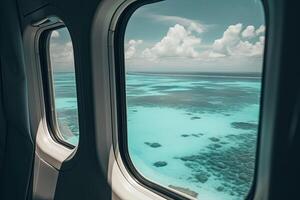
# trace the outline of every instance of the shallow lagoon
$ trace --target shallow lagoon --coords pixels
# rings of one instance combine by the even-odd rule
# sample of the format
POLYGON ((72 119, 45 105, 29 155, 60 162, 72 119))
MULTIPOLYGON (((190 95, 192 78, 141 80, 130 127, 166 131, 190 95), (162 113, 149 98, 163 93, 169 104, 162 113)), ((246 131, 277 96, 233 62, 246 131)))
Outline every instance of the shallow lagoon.
MULTIPOLYGON (((259 77, 248 77, 244 75, 235 76, 213 75, 183 75, 130 73, 126 75, 128 134, 129 151, 132 161, 139 172, 150 180, 168 187, 177 188, 183 191, 190 190, 198 199, 211 200, 244 199, 251 186, 254 170, 255 155, 261 81, 259 77)), ((77 108, 74 78, 72 73, 58 73, 55 77, 58 117, 63 124, 63 128, 69 127, 76 136, 72 136, 69 132, 63 136, 70 142, 76 144, 78 137, 77 108)))
POLYGON ((166 186, 185 188, 195 192, 194 197, 207 200, 244 199, 251 185, 254 171, 255 152, 257 133, 257 126, 259 114, 260 85, 261 79, 257 77, 229 76, 216 76, 206 75, 190 76, 159 74, 127 74, 127 83, 128 125, 128 138, 130 155, 135 166, 141 174, 151 180, 166 186))

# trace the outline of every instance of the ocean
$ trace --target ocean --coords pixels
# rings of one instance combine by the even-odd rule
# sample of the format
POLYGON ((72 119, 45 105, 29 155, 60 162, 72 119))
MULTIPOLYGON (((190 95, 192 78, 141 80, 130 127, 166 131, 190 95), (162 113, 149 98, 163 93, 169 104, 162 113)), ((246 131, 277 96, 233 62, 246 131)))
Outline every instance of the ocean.
MULTIPOLYGON (((261 77, 255 74, 214 74, 210 73, 202 74, 192 74, 126 73, 128 144, 130 157, 137 171, 146 178, 167 188, 171 188, 188 194, 198 199, 211 200, 226 200, 245 199, 251 187, 254 175, 255 160, 260 104, 261 77)), ((57 115, 60 128, 64 138, 69 142, 76 145, 79 137, 77 113, 77 108, 74 73, 54 73, 54 79, 57 115)))

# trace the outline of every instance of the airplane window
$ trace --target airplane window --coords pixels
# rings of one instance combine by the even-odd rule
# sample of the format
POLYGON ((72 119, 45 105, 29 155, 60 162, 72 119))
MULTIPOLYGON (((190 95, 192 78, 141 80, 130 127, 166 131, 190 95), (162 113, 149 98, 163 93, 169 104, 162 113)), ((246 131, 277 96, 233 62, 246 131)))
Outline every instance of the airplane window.
POLYGON ((76 87, 75 72, 73 50, 72 42, 68 31, 66 27, 62 28, 51 31, 50 35, 49 44, 49 51, 51 75, 50 80, 52 87, 53 105, 51 105, 54 109, 53 117, 54 125, 57 131, 54 131, 59 140, 75 146, 78 144, 79 136, 78 116, 76 87))
POLYGON ((161 2, 145 5, 137 9, 130 18, 125 31, 124 42, 125 76, 126 87, 127 123, 126 144, 130 162, 134 165, 134 170, 142 183, 162 188, 167 191, 177 191, 199 199, 214 200, 245 199, 249 192, 253 183, 255 171, 256 149, 258 133, 265 33, 265 23, 263 5, 259 0, 229 0, 225 1, 219 0, 204 1, 200 0, 166 0, 161 2))

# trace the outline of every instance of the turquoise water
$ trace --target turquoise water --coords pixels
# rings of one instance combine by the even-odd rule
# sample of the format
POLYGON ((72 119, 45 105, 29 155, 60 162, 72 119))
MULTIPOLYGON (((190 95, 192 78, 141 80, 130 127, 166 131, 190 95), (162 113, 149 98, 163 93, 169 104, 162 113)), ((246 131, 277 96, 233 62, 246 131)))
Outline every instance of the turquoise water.
MULTIPOLYGON (((244 199, 248 193, 253 179, 259 110, 261 79, 253 76, 239 75, 230 76, 218 75, 192 75, 144 74, 132 73, 126 75, 128 135, 128 145, 130 156, 137 170, 144 176, 150 180, 166 187, 170 187, 192 195, 198 199, 211 200, 244 199)), ((56 81, 58 118, 67 134, 61 131, 68 142, 76 144, 78 140, 78 126, 75 84, 73 74, 56 73, 56 81)))
POLYGON ((193 195, 199 199, 210 200, 244 199, 248 193, 253 179, 256 141, 257 137, 257 128, 259 113, 260 86, 261 79, 256 77, 197 75, 193 76, 187 75, 127 74, 128 133, 129 151, 132 161, 139 172, 150 180, 167 187, 178 188, 183 192, 193 191, 193 195))
POLYGON ((78 116, 76 87, 75 80, 75 72, 66 72, 64 73, 53 73, 53 81, 55 100, 55 106, 57 118, 57 121, 62 138, 66 141, 76 146, 79 140, 79 133, 78 116))

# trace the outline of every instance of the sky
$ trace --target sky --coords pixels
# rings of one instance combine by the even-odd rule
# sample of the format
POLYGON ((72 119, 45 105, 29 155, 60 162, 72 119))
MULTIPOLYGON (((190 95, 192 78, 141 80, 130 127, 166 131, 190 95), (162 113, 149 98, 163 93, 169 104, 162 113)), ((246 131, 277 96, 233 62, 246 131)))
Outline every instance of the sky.
MULTIPOLYGON (((264 12, 260 0, 167 0, 142 6, 135 11, 129 21, 125 33, 124 55, 126 71, 141 72, 261 72, 265 37, 265 29, 264 12)), ((50 38, 50 52, 51 64, 54 72, 69 71, 74 71, 74 63, 73 48, 70 36, 67 28, 63 28, 52 31, 50 38)))
POLYGON ((51 65, 53 72, 74 72, 75 70, 74 62, 73 47, 71 38, 69 32, 66 28, 62 28, 55 30, 50 33, 49 48, 49 50, 51 65))
POLYGON ((166 0, 161 2, 146 5, 136 10, 130 19, 127 26, 125 34, 125 67, 127 71, 158 72, 261 72, 265 37, 265 28, 264 13, 262 5, 259 0, 166 0))

